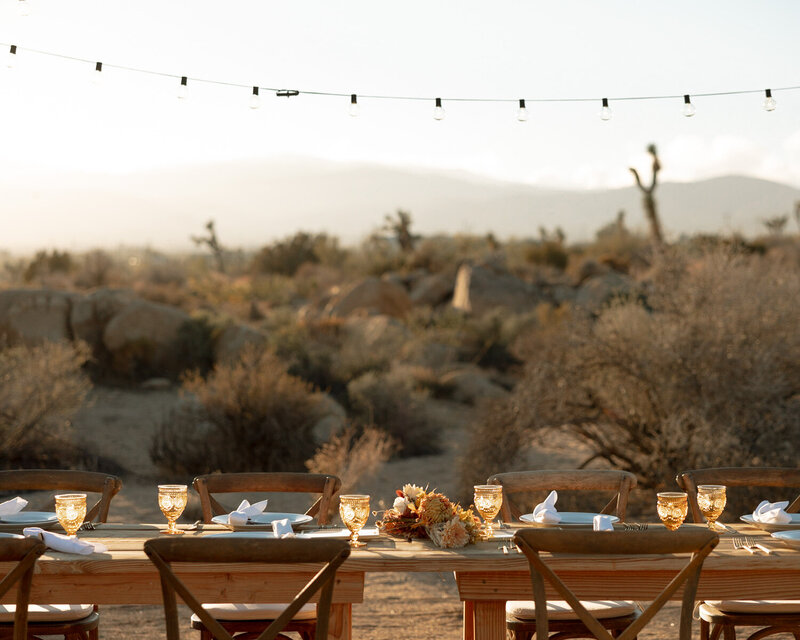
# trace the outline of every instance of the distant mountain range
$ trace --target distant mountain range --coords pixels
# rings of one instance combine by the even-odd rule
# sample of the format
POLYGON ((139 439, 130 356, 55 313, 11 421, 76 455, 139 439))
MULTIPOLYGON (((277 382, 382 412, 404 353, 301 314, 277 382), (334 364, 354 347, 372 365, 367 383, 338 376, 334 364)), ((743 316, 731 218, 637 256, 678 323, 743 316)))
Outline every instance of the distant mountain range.
MULTIPOLYGON (((646 229, 639 191, 634 187, 606 190, 558 190, 488 179, 465 173, 292 159, 284 161, 257 161, 198 166, 127 175, 53 174, 13 180, 0 176, 0 229, 0 249, 19 251, 45 247, 79 248, 145 245, 162 250, 189 249, 189 235, 202 233, 205 222, 214 218, 221 241, 230 247, 254 248, 301 230, 334 234, 347 244, 355 243, 382 225, 384 215, 403 209, 411 212, 414 230, 425 235, 440 233, 494 234, 499 238, 537 236, 540 225, 550 230, 560 225, 570 242, 591 239, 599 228, 612 221, 620 210, 626 211, 626 224, 633 229, 646 229)), ((790 186, 745 176, 725 176, 692 183, 666 183, 658 186, 656 194, 663 225, 669 237, 696 232, 757 234, 764 232, 763 219, 791 213, 800 191, 790 186)))

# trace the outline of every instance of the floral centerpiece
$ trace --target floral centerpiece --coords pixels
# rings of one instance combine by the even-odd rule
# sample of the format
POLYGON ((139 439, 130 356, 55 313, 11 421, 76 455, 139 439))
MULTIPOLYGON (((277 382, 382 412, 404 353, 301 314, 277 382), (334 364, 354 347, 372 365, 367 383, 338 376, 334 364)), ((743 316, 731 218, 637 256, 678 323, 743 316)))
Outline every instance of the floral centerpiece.
POLYGON ((438 546, 444 548, 462 547, 470 543, 474 543, 481 539, 480 522, 473 512, 471 508, 466 509, 448 499, 445 495, 406 483, 397 493, 392 508, 384 512, 383 519, 377 523, 381 530, 389 535, 407 538, 429 538, 438 546))

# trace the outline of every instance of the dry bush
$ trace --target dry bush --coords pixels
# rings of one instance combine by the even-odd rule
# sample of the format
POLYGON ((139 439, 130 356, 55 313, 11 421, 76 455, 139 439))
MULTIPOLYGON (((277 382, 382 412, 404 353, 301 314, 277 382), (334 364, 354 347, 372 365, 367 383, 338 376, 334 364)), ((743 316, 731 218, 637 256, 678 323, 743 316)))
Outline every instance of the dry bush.
POLYGON ((414 390, 411 380, 406 376, 392 372, 383 374, 369 372, 350 382, 347 386, 350 403, 357 421, 363 424, 372 425, 382 429, 398 442, 397 454, 402 457, 436 454, 441 452, 441 430, 429 415, 423 403, 424 395, 414 390))
POLYGON ((321 446, 305 464, 308 470, 313 473, 331 474, 339 477, 342 482, 340 493, 350 493, 363 481, 373 476, 391 456, 397 446, 396 442, 382 430, 372 427, 368 427, 362 430, 350 426, 340 432, 333 435, 329 441, 321 446))
POLYGON ((316 398, 305 383, 287 373, 285 365, 272 353, 251 348, 244 351, 239 361, 229 365, 219 365, 204 379, 198 374, 192 374, 184 381, 183 390, 192 397, 179 406, 159 427, 151 444, 150 453, 152 461, 165 471, 179 475, 188 475, 214 472, 302 470, 304 462, 314 453, 313 433, 316 398))
POLYGON ((68 344, 47 342, 35 347, 15 346, 0 351, 0 442, 0 467, 38 466, 62 467, 74 464, 76 452, 71 442, 72 416, 82 404, 91 387, 90 381, 81 368, 89 356, 89 349, 83 342, 74 347, 68 344))
MULTIPOLYGON (((646 301, 628 301, 603 310, 595 321, 577 314, 559 328, 528 334, 519 352, 527 364, 524 378, 509 402, 518 409, 513 426, 537 434, 561 427, 591 447, 594 460, 636 473, 643 488, 671 487, 677 470, 710 466, 795 465, 800 441, 800 332, 797 325, 797 300, 800 293, 800 275, 756 256, 717 252, 695 259, 675 250, 662 256, 653 274, 646 301)), ((495 430, 504 428, 501 416, 495 430)))

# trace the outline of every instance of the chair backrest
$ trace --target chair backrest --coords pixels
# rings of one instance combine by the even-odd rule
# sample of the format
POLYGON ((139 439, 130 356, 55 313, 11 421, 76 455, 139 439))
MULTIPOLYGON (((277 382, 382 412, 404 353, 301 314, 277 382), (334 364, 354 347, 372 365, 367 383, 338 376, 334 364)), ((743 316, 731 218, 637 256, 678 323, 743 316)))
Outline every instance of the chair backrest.
POLYGON ((306 514, 317 518, 317 523, 323 525, 329 523, 334 499, 341 486, 341 481, 337 476, 322 474, 279 472, 256 472, 254 473, 227 473, 203 475, 194 478, 193 485, 200 497, 203 518, 206 523, 210 523, 213 516, 229 513, 232 509, 221 504, 212 494, 219 493, 276 492, 322 494, 307 511, 306 514))
POLYGON ((0 562, 14 562, 18 563, 0 581, 0 598, 6 594, 15 584, 17 585, 16 606, 14 621, 13 640, 27 640, 27 620, 31 586, 36 559, 44 553, 46 546, 42 541, 33 538, 11 537, 2 537, 0 541, 0 562))
MULTIPOLYGON (((800 469, 792 468, 766 467, 721 467, 717 468, 698 469, 680 472, 676 477, 676 482, 688 495, 688 499, 694 522, 701 522, 705 520, 700 511, 697 501, 697 486, 704 484, 717 484, 732 487, 767 487, 790 488, 796 489, 800 488, 800 469)), ((786 512, 800 512, 800 494, 787 507, 786 512)))
POLYGON ((106 522, 111 500, 121 490, 122 482, 118 477, 103 473, 97 472, 66 470, 24 469, 0 471, 0 492, 15 491, 75 491, 101 494, 98 500, 91 506, 87 505, 86 521, 106 522))
POLYGON ((517 531, 514 537, 516 543, 529 560, 535 605, 537 637, 548 638, 547 600, 545 592, 545 579, 563 597, 585 625, 598 640, 613 640, 612 635, 585 608, 574 594, 546 564, 539 552, 602 555, 643 555, 691 553, 691 558, 634 622, 629 625, 615 640, 632 640, 683 584, 679 640, 690 640, 693 608, 703 560, 719 542, 718 534, 698 527, 671 531, 665 530, 595 532, 591 531, 568 531, 557 529, 525 529, 517 531))
POLYGON ((167 640, 180 640, 176 594, 193 610, 216 640, 232 640, 232 636, 210 615, 172 570, 172 563, 276 563, 283 564, 304 563, 325 564, 276 618, 255 640, 273 640, 315 593, 320 593, 317 609, 315 637, 320 640, 327 639, 330 608, 336 571, 350 554, 350 547, 346 541, 334 540, 239 538, 187 538, 183 539, 150 539, 145 542, 144 550, 160 573, 167 631, 167 640))
POLYGON ((637 485, 636 476, 630 472, 615 470, 532 470, 494 474, 487 480, 487 484, 495 484, 503 486, 503 503, 501 510, 503 520, 507 522, 517 521, 524 512, 517 503, 519 495, 536 491, 549 490, 600 491, 611 491, 615 493, 613 497, 599 513, 616 515, 624 522, 629 492, 637 485))

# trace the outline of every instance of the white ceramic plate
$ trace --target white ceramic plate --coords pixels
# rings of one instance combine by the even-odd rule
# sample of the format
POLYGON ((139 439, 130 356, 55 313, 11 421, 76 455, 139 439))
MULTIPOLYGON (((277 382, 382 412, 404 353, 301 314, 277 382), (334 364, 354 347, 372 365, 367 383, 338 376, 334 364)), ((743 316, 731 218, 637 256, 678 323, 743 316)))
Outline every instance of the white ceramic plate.
POLYGON ((0 538, 9 538, 22 539, 25 537, 24 536, 17 534, 4 532, 0 532, 0 538))
POLYGON ((800 529, 800 514, 796 513, 791 513, 791 523, 781 524, 758 522, 754 520, 752 514, 746 514, 740 517, 740 520, 746 523, 771 533, 781 531, 787 531, 800 529))
MULTIPOLYGON (((524 514, 519 517, 521 521, 543 527, 551 526, 558 527, 566 526, 575 527, 589 527, 593 526, 593 520, 597 513, 581 512, 559 512, 562 521, 555 523, 540 523, 535 521, 532 513, 528 514, 524 514)), ((612 524, 618 522, 619 518, 615 516, 609 516, 612 524)))
POLYGON ((48 529, 59 524, 55 513, 51 512, 22 511, 15 514, 0 516, 0 529, 8 530, 9 529, 18 529, 22 527, 36 526, 44 529, 48 529))
POLYGON ((790 530, 786 531, 778 531, 771 534, 771 537, 776 539, 793 548, 800 548, 800 530, 790 530))
POLYGON ((233 531, 235 532, 217 533, 205 537, 234 538, 250 538, 273 539, 275 538, 273 531, 233 531))
POLYGON ((272 531, 272 522, 275 520, 288 519, 293 527, 313 521, 313 517, 305 514, 270 512, 266 512, 253 517, 244 525, 232 525, 228 523, 228 515, 221 515, 212 517, 212 522, 223 525, 235 531, 255 531, 259 530, 272 531))

